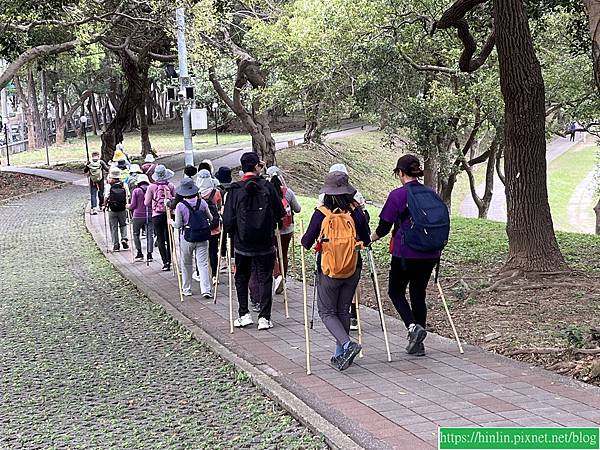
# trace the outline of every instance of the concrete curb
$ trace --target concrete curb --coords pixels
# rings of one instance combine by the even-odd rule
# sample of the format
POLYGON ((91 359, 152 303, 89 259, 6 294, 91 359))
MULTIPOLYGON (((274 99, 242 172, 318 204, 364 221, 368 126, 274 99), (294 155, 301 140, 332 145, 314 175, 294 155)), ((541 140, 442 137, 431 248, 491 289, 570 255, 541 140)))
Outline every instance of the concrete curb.
MULTIPOLYGON (((211 350, 224 359, 249 375, 254 385, 313 432, 324 437, 327 444, 334 449, 345 450, 364 449, 333 423, 313 409, 302 400, 272 378, 267 372, 247 361, 230 350, 216 339, 197 325, 187 316, 151 289, 135 285, 137 289, 154 303, 158 304, 181 325, 191 332, 197 340, 206 344, 211 350)), ((102 244, 91 231, 89 205, 85 207, 84 216, 85 225, 87 230, 103 255, 102 244)), ((108 262, 125 278, 129 280, 126 274, 107 257, 108 262)), ((264 369, 270 369, 266 364, 264 369)))

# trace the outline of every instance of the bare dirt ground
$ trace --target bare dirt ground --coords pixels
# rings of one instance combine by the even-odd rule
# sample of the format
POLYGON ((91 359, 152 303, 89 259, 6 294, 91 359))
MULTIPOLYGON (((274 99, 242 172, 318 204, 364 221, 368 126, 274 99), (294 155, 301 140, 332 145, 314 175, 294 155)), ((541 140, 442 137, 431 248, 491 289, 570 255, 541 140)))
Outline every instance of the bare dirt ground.
POLYGON ((17 196, 42 189, 56 186, 58 183, 50 180, 34 176, 5 172, 0 172, 0 201, 17 196))

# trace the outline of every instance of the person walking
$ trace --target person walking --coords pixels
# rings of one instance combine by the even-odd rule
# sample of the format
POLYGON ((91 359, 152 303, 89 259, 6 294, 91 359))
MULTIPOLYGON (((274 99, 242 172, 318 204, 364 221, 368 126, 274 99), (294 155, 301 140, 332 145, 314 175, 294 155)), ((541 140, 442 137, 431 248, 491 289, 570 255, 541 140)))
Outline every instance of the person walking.
POLYGON ((91 155, 91 161, 87 162, 84 168, 84 173, 88 175, 89 181, 91 206, 90 213, 92 215, 97 215, 98 211, 98 205, 102 210, 104 203, 104 177, 109 171, 109 167, 104 161, 100 159, 100 153, 97 151, 93 151, 91 155))
MULTIPOLYGON (((128 175, 124 180, 124 181, 128 186, 130 192, 133 193, 134 190, 137 184, 137 179, 139 175, 143 174, 141 167, 137 164, 131 164, 128 175)), ((123 177, 123 171, 122 173, 122 179, 123 177)))
POLYGON ((152 176, 154 183, 149 186, 145 194, 145 199, 144 203, 146 207, 151 207, 152 211, 152 221, 155 235, 157 239, 156 243, 160 253, 163 264, 162 271, 169 271, 171 268, 171 248, 168 231, 167 210, 167 205, 169 201, 175 197, 175 186, 169 180, 174 176, 174 172, 168 169, 163 165, 158 165, 155 170, 152 176))
POLYGON ((274 290, 277 295, 283 293, 283 278, 287 275, 289 262, 288 254, 290 245, 294 231, 294 222, 293 215, 301 212, 301 207, 293 191, 287 185, 280 169, 276 166, 272 166, 267 169, 267 177, 274 186, 278 194, 286 213, 282 220, 282 226, 280 230, 282 253, 282 257, 284 269, 284 274, 281 273, 281 265, 279 261, 279 256, 276 260, 273 273, 274 283, 274 290))
POLYGON ((327 173, 321 193, 324 194, 323 205, 314 212, 308 227, 300 243, 308 250, 317 242, 317 302, 319 315, 325 326, 335 339, 335 352, 331 359, 331 364, 340 371, 348 368, 361 350, 361 346, 350 338, 350 307, 361 276, 362 264, 360 249, 370 244, 369 228, 363 211, 354 205, 354 197, 356 190, 349 182, 348 175, 340 171, 327 173))
POLYGON ((217 277, 217 269, 219 246, 219 242, 221 231, 221 217, 220 213, 222 206, 222 196, 220 190, 215 187, 211 176, 208 171, 203 169, 198 172, 196 183, 200 193, 201 198, 206 201, 212 217, 211 222, 211 236, 209 240, 209 258, 212 278, 217 277))
POLYGON ((155 159, 153 155, 151 154, 147 154, 144 160, 144 163, 141 168, 142 168, 143 173, 147 175, 149 179, 152 179, 152 175, 153 175, 156 168, 155 159))
POLYGON ((210 223, 212 216, 207 204, 203 199, 199 198, 199 190, 192 178, 186 177, 181 182, 175 192, 183 199, 176 205, 174 227, 180 230, 180 245, 182 276, 182 292, 185 297, 193 295, 191 285, 194 266, 198 268, 200 280, 200 292, 202 297, 207 299, 212 297, 212 282, 209 274, 208 247, 210 236, 210 223))
POLYGON ((259 175, 265 166, 256 153, 248 152, 242 155, 240 161, 244 175, 241 181, 232 184, 225 203, 223 219, 225 231, 233 237, 236 269, 235 283, 239 307, 239 318, 233 323, 237 327, 244 327, 254 323, 248 308, 248 287, 254 263, 256 273, 260 306, 258 317, 258 330, 265 330, 273 327, 271 319, 272 293, 272 274, 275 258, 274 232, 285 213, 278 194, 273 185, 259 175))
POLYGON ((121 247, 126 250, 129 249, 128 239, 127 212, 126 208, 129 195, 128 186, 121 181, 121 172, 119 168, 114 167, 110 169, 106 187, 105 188, 105 205, 109 212, 108 216, 114 252, 119 252, 121 247))
POLYGON ((153 235, 153 228, 151 218, 151 208, 145 205, 145 196, 150 184, 148 177, 144 174, 140 174, 136 176, 137 184, 131 195, 131 201, 128 207, 132 214, 133 220, 132 224, 133 232, 133 239, 137 254, 134 261, 144 261, 144 256, 142 250, 140 236, 142 230, 145 230, 147 238, 146 253, 147 262, 153 261, 153 246, 154 242, 153 235))
MULTIPOLYGON (((448 230, 439 230, 446 233, 446 242, 449 229, 448 211, 442 200, 430 189, 422 185, 418 179, 424 175, 419 159, 415 155, 407 154, 399 159, 393 174, 400 179, 402 186, 392 191, 389 195, 381 212, 378 226, 371 239, 374 243, 385 236, 394 228, 391 244, 392 257, 389 278, 388 294, 408 331, 408 344, 406 348, 407 353, 421 356, 425 356, 425 347, 423 342, 427 335, 426 326, 427 313, 426 298, 426 289, 433 270, 440 260, 441 248, 425 251, 411 247, 407 233, 416 228, 414 219, 410 209, 415 192, 432 199, 434 207, 430 210, 427 205, 417 209, 425 212, 430 216, 448 217, 448 230), (410 294, 410 305, 406 297, 407 286, 410 294)), ((429 231, 432 238, 436 235, 437 231, 429 231)), ((427 240, 427 232, 423 238, 427 240)))

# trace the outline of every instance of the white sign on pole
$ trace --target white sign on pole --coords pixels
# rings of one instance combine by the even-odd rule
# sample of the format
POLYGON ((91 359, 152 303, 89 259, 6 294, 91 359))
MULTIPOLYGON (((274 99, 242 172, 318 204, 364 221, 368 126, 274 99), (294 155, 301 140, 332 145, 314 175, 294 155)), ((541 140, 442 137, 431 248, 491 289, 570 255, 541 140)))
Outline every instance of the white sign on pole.
POLYGON ((191 109, 191 124, 193 130, 204 130, 208 129, 208 124, 207 111, 206 107, 201 109, 191 109))

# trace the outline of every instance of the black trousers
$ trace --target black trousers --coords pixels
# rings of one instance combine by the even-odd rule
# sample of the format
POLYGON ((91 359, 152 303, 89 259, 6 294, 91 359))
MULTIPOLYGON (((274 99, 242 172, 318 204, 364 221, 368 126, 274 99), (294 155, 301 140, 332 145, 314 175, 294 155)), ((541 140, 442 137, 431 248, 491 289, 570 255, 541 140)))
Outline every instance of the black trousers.
POLYGON ((217 275, 217 269, 219 249, 219 244, 220 234, 215 235, 211 235, 209 239, 209 260, 213 278, 217 275))
POLYGON ((388 294, 400 316, 408 329, 409 324, 416 323, 425 328, 427 316, 426 295, 426 289, 433 270, 437 263, 438 259, 404 259, 404 266, 402 259, 398 257, 392 257, 391 266, 389 274, 389 281, 388 294), (410 299, 410 306, 406 296, 406 291, 407 285, 409 289, 410 299))
POLYGON ((236 273, 235 274, 235 283, 239 307, 239 316, 241 317, 249 312, 248 306, 249 284, 253 269, 256 282, 257 294, 258 298, 256 298, 260 303, 261 310, 258 316, 270 320, 271 316, 272 300, 272 286, 273 282, 272 273, 276 255, 274 252, 266 255, 252 256, 242 255, 238 253, 235 254, 236 273))
MULTIPOLYGON (((171 264, 171 248, 168 235, 168 228, 167 217, 166 213, 160 215, 152 217, 153 228, 157 239, 157 246, 159 250, 163 264, 171 264)), ((151 236, 147 236, 147 239, 151 239, 151 236)))

